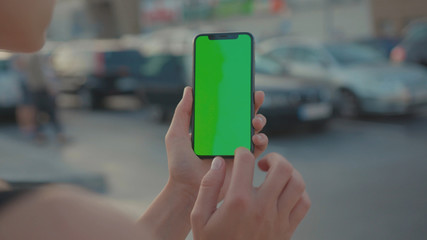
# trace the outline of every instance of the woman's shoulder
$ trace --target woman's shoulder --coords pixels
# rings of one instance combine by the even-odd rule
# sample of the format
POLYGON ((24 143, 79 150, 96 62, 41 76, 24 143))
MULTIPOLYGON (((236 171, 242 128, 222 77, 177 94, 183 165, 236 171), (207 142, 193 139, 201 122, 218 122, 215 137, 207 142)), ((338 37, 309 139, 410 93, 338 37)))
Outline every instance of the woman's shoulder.
POLYGON ((1 191, 0 192, 0 211, 8 205, 12 203, 16 200, 25 195, 33 191, 31 190, 33 189, 7 189, 9 190, 1 191))

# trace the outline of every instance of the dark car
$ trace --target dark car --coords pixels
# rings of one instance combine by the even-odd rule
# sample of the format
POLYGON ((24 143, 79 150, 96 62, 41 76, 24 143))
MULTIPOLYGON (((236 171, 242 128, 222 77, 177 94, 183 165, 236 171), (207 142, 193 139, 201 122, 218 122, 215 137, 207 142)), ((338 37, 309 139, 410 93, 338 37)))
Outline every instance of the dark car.
POLYGON ((174 109, 181 98, 183 89, 189 82, 190 78, 188 61, 192 61, 189 57, 185 55, 164 54, 154 55, 146 58, 144 65, 142 67, 142 83, 138 93, 143 102, 147 103, 160 112, 160 121, 165 121, 171 118, 174 109))
POLYGON ((144 62, 144 57, 136 50, 119 50, 113 51, 99 52, 95 53, 95 72, 89 75, 86 83, 83 87, 83 91, 87 91, 86 104, 95 109, 104 108, 104 100, 107 96, 116 95, 135 94, 137 89, 140 87, 142 78, 142 71, 141 69, 144 62))
POLYGON ((392 50, 391 57, 392 61, 397 62, 405 62, 416 63, 427 67, 427 19, 423 19, 412 23, 407 27, 405 31, 405 35, 401 43, 392 50))
POLYGON ((103 42, 91 42, 87 43, 71 44, 58 48, 53 55, 53 61, 57 76, 61 79, 62 91, 68 93, 79 94, 83 106, 95 109, 100 109, 104 107, 105 98, 112 95, 135 94, 136 89, 140 86, 142 77, 141 68, 144 62, 144 58, 138 50, 125 48, 124 50, 114 42, 109 42, 105 47, 103 42))
POLYGON ((291 77, 286 75, 286 71, 275 61, 266 57, 256 56, 256 69, 255 85, 257 90, 263 90, 265 93, 265 99, 260 111, 268 119, 266 127, 266 130, 271 132, 277 130, 288 129, 297 125, 305 125, 314 130, 319 130, 324 129, 333 114, 333 99, 332 92, 329 86, 324 84, 316 83, 304 79, 291 77))
POLYGON ((0 52, 0 116, 14 116, 15 112, 15 109, 21 101, 23 92, 22 91, 22 83, 20 78, 17 72, 13 69, 12 58, 12 54, 4 52, 0 52))

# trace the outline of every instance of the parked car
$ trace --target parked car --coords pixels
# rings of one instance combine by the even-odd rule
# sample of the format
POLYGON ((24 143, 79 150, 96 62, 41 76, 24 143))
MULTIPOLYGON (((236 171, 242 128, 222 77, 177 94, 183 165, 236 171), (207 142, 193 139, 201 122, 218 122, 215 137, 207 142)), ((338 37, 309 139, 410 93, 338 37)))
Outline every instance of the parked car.
POLYGON ((187 55, 176 55, 163 53, 161 54, 148 57, 142 67, 142 83, 138 91, 138 94, 143 102, 150 104, 153 107, 160 113, 160 120, 163 121, 170 119, 177 104, 182 96, 182 92, 184 87, 190 84, 191 78, 191 57, 187 55))
POLYGON ((366 38, 355 41, 355 43, 368 47, 372 48, 380 52, 387 58, 389 58, 393 49, 399 44, 400 40, 401 39, 395 38, 366 38))
POLYGON ((351 43, 340 42, 334 43, 325 43, 293 39, 275 38, 259 44, 264 54, 278 60, 282 65, 293 76, 322 81, 334 84, 339 99, 336 107, 343 117, 356 117, 361 114, 400 115, 414 112, 419 106, 427 104, 427 72, 419 66, 408 64, 395 65, 391 63, 379 53, 370 48, 351 43))
POLYGON ((55 72, 57 76, 61 82, 61 91, 65 93, 77 94, 82 88, 86 82, 89 75, 94 71, 95 67, 95 63, 94 54, 95 50, 93 45, 88 42, 84 43, 67 43, 62 45, 55 49, 52 55, 52 61, 55 72))
POLYGON ((420 64, 427 67, 427 19, 423 19, 414 22, 408 25, 405 31, 405 35, 401 43, 392 50, 391 59, 395 62, 407 62, 420 64))
POLYGON ((94 109, 99 109, 104 107, 104 100, 107 96, 116 95, 136 94, 136 90, 140 87, 142 79, 142 66, 145 60, 143 56, 136 50, 118 50, 114 51, 95 52, 95 71, 89 75, 86 83, 83 87, 82 91, 87 93, 86 104, 90 106, 94 109))
MULTIPOLYGON (((256 79, 255 81, 256 89, 265 91, 266 95, 265 102, 260 110, 268 119, 268 130, 284 129, 299 124, 305 124, 314 129, 323 129, 327 124, 332 115, 333 98, 331 89, 327 83, 314 83, 308 80, 307 81, 286 76, 278 63, 266 58, 257 57, 256 64, 256 79)), ((169 119, 173 113, 174 109, 182 96, 182 91, 185 86, 191 84, 192 68, 192 58, 187 54, 176 55, 161 53, 147 58, 143 68, 143 84, 138 92, 143 101, 148 103, 160 111, 160 120, 164 121, 169 119)))
POLYGON ((148 103, 159 115, 159 120, 164 121, 169 120, 173 114, 175 108, 182 96, 182 91, 185 86, 191 85, 192 71, 192 44, 193 38, 199 31, 184 27, 180 28, 167 28, 160 30, 134 38, 128 38, 123 40, 127 46, 136 47, 144 54, 146 60, 142 69, 143 75, 143 79, 141 87, 138 93, 143 102, 148 103))
POLYGON ((22 83, 17 72, 13 68, 12 63, 13 55, 9 53, 4 52, 0 52, 0 114, 3 115, 11 116, 15 114, 14 110, 20 102, 22 98, 22 83))
POLYGON ((62 92, 75 94, 79 95, 83 106, 94 109, 100 109, 104 107, 104 101, 106 97, 113 95, 134 94, 140 84, 141 76, 140 68, 144 61, 144 58, 138 50, 122 46, 121 42, 114 40, 91 40, 89 41, 81 41, 66 43, 56 48, 52 55, 52 61, 57 75, 61 80, 61 86, 62 92))
POLYGON ((332 90, 329 84, 317 82, 300 78, 291 77, 287 75, 285 70, 275 60, 260 56, 256 56, 256 70, 255 82, 256 90, 263 90, 265 93, 265 100, 259 111, 268 118, 266 129, 268 131, 272 131, 284 129, 288 129, 296 125, 305 125, 314 130, 320 130, 326 127, 333 114, 333 99, 332 90))
POLYGON ((79 94, 84 106, 94 109, 100 109, 104 107, 104 101, 107 96, 116 95, 135 94, 136 89, 138 89, 141 83, 141 67, 144 62, 144 58, 138 50, 125 48, 121 48, 117 42, 100 42, 97 41, 67 45, 58 48, 53 55, 53 63, 58 77, 62 79, 62 92, 75 93, 79 94))

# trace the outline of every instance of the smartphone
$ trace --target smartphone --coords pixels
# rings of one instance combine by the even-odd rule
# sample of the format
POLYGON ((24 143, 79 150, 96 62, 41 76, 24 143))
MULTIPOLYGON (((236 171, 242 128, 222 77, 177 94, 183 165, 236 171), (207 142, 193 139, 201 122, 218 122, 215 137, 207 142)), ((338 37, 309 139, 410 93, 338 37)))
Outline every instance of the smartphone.
POLYGON ((195 154, 201 158, 211 158, 217 156, 228 158, 234 157, 234 150, 239 147, 245 147, 253 152, 252 137, 253 133, 252 120, 254 112, 254 39, 250 33, 242 32, 235 32, 231 33, 198 34, 194 39, 193 68, 193 90, 194 97, 192 123, 192 141, 195 154))

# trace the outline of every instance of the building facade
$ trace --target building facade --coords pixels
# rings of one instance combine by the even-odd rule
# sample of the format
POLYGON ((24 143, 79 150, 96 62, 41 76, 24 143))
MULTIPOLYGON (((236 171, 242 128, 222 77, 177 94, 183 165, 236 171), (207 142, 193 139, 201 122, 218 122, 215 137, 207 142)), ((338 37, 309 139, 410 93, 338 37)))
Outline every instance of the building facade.
POLYGON ((214 24, 229 30, 235 30, 250 31, 259 36, 271 36, 279 34, 289 34, 318 39, 339 38, 351 39, 371 37, 397 37, 401 36, 403 28, 412 21, 420 18, 427 17, 427 0, 233 0, 91 0, 58 0, 51 29, 49 35, 60 40, 79 38, 115 38, 127 34, 137 34, 165 26, 199 23, 214 24))

